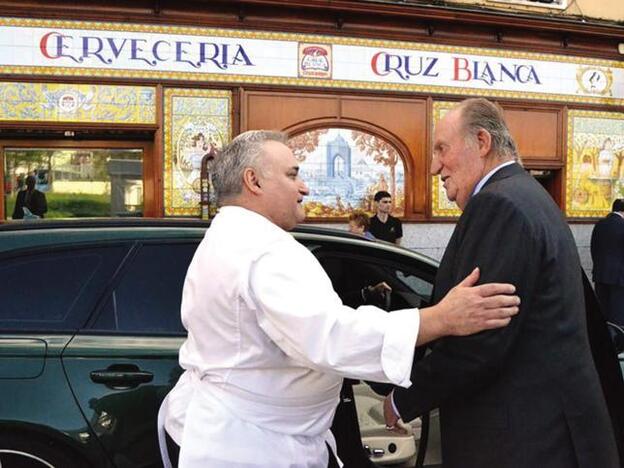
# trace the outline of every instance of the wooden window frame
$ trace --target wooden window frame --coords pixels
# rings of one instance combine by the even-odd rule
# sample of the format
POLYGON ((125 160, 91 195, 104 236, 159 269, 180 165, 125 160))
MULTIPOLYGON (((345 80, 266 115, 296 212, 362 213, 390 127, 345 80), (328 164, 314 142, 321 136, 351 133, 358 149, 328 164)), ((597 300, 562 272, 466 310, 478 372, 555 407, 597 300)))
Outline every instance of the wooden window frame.
POLYGON ((126 141, 106 140, 75 140, 21 139, 19 140, 0 140, 0 180, 2 180, 2 190, 0 194, 0 222, 6 221, 4 180, 5 150, 9 148, 35 148, 68 149, 74 148, 79 149, 141 149, 143 153, 143 217, 155 217, 162 216, 162 163, 154 159, 153 142, 130 140, 126 141))

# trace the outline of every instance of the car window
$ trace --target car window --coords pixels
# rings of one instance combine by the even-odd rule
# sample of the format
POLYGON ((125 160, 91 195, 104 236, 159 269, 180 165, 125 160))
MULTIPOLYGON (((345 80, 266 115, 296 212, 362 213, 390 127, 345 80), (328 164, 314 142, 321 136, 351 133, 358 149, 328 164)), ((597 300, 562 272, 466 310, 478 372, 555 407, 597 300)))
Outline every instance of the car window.
POLYGON ((413 258, 369 247, 335 243, 310 242, 304 241, 303 243, 315 255, 330 278, 334 289, 347 305, 357 306, 358 292, 363 288, 374 285, 382 281, 387 283, 392 289, 390 310, 415 307, 423 307, 430 304, 435 274, 435 267, 413 258))
POLYGON ((75 330, 85 323, 97 300, 103 292, 110 277, 127 250, 127 247, 111 246, 112 247, 63 249, 47 252, 37 251, 0 259, 0 294, 3 304, 0 310, 0 329, 7 330, 33 331, 37 330, 48 331, 75 330))
POLYGON ((139 334, 180 334, 185 333, 180 317, 180 309, 183 284, 189 264, 197 247, 197 243, 160 243, 142 245, 123 270, 121 277, 107 299, 101 313, 90 329, 95 330, 139 334))
POLYGON ((409 271, 405 271, 398 268, 395 272, 397 279, 407 286, 415 293, 422 297, 426 302, 430 303, 433 290, 433 285, 431 280, 422 278, 422 277, 409 271))
MULTIPOLYGON (((406 308, 423 307, 430 303, 432 287, 431 279, 415 268, 407 270, 404 266, 373 258, 368 258, 357 255, 353 257, 336 254, 323 256, 319 258, 321 264, 329 275, 335 290, 348 305, 361 305, 350 302, 354 291, 358 291, 368 286, 373 286, 381 282, 387 283, 392 289, 390 310, 394 310, 406 308)), ((374 305, 382 306, 381 302, 374 305)))

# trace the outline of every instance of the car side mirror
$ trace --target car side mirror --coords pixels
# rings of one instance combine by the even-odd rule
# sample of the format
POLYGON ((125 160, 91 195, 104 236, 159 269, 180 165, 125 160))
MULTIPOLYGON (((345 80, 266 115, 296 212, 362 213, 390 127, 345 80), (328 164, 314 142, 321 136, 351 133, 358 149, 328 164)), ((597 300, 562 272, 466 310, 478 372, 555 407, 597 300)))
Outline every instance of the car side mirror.
POLYGON ((607 322, 609 330, 611 336, 617 353, 619 354, 624 352, 624 328, 621 326, 611 322, 607 322))

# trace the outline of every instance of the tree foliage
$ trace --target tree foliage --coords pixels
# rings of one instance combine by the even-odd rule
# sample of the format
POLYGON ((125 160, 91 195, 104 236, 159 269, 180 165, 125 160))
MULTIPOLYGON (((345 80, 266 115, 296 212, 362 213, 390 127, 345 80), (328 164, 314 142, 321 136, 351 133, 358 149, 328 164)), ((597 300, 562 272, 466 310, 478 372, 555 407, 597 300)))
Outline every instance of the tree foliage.
POLYGON ((314 130, 302 133, 289 139, 288 144, 298 162, 304 162, 308 153, 315 151, 314 150, 318 147, 320 136, 327 133, 329 129, 321 129, 317 130, 314 130))
POLYGON ((389 168, 390 174, 390 192, 394 203, 396 196, 396 166, 401 160, 398 151, 389 143, 383 139, 371 134, 353 130, 352 135, 353 140, 357 148, 369 156, 371 156, 376 163, 381 164, 389 168))

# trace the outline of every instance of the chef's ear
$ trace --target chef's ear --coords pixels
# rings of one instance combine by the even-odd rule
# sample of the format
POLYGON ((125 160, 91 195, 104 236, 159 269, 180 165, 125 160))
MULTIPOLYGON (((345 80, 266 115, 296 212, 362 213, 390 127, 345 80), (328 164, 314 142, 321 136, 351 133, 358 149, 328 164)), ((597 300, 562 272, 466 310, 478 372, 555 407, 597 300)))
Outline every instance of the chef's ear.
POLYGON ((259 193, 261 190, 261 186, 258 174, 256 170, 252 168, 246 168, 243 173, 243 183, 246 189, 253 193, 259 193))

